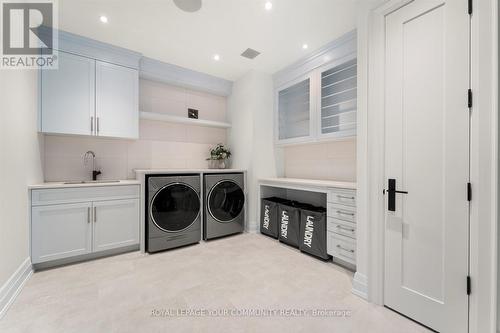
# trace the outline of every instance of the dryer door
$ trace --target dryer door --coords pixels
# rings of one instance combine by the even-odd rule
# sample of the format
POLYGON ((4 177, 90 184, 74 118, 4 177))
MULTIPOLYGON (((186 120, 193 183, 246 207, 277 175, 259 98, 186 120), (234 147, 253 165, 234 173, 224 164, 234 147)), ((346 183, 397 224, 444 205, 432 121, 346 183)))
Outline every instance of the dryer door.
POLYGON ((229 180, 222 180, 213 186, 208 196, 208 209, 210 214, 216 221, 224 223, 231 222, 241 214, 244 208, 245 198, 244 193, 240 186, 233 181, 229 180))
POLYGON ((163 187, 156 193, 151 201, 150 209, 151 219, 157 227, 167 232, 178 232, 188 228, 195 222, 200 212, 200 199, 198 193, 189 185, 182 183, 173 183, 163 187))

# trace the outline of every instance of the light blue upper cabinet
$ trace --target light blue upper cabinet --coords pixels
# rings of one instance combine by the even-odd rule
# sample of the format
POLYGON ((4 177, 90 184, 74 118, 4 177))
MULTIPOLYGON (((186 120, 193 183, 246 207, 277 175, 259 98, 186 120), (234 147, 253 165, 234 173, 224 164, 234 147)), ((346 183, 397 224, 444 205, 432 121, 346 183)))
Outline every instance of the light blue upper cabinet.
POLYGON ((139 133, 138 87, 138 71, 133 69, 108 63, 97 61, 96 66, 96 134, 102 136, 120 138, 139 138, 139 133))
POLYGON ((356 31, 354 30, 329 43, 312 54, 274 74, 275 94, 275 144, 281 145, 299 144, 332 140, 341 140, 355 137, 357 129, 357 44, 356 31))
POLYGON ((133 139, 137 139, 139 135, 138 89, 139 81, 139 63, 141 55, 135 52, 65 32, 59 31, 58 70, 40 69, 40 87, 39 130, 44 133, 86 135, 133 139))
POLYGON ((42 132, 51 133, 85 135, 91 135, 93 126, 95 106, 95 60, 84 57, 63 52, 59 52, 59 60, 58 69, 40 71, 41 80, 41 106, 40 127, 42 132))

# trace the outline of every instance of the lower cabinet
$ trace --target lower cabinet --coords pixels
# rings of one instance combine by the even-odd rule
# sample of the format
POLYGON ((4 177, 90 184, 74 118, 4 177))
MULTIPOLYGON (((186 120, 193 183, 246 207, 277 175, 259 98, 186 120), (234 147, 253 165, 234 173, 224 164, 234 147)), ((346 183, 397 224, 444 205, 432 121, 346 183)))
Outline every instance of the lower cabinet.
POLYGON ((91 253, 92 247, 92 235, 91 210, 92 204, 89 202, 85 203, 67 204, 32 207, 32 224, 31 228, 32 252, 32 262, 37 263, 54 260, 91 253))
POLYGON ((33 264, 41 263, 122 248, 139 244, 139 186, 136 192, 134 188, 126 190, 122 187, 114 191, 113 189, 97 190, 94 195, 99 199, 92 199, 93 191, 86 188, 80 192, 74 188, 70 189, 61 189, 33 190, 32 197, 31 232, 31 255, 33 264), (71 202, 66 203, 62 202, 65 197, 71 202), (47 199, 46 203, 42 199, 47 199), (80 200, 84 202, 74 202, 80 200))
POLYGON ((94 235, 93 252, 109 250, 139 243, 139 199, 133 199, 131 200, 120 200, 96 202, 93 203, 94 223, 94 235))

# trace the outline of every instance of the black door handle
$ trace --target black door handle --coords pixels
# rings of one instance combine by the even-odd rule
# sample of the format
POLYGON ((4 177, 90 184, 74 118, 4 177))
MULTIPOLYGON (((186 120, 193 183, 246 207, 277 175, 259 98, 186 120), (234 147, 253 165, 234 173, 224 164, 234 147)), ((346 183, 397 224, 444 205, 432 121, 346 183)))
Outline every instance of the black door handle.
POLYGON ((388 210, 391 211, 396 211, 396 193, 404 194, 408 194, 408 192, 406 191, 402 191, 396 190, 396 180, 394 179, 389 179, 388 182, 388 188, 386 191, 388 194, 388 210))

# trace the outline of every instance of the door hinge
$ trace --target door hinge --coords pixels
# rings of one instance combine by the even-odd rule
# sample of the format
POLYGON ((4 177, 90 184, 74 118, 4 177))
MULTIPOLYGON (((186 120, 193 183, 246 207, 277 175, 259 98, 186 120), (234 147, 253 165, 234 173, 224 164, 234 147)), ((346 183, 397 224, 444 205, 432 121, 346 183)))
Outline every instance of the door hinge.
POLYGON ((470 276, 467 276, 467 295, 470 295, 471 293, 471 280, 470 276))
POLYGON ((472 15, 473 11, 473 0, 468 0, 468 14, 471 15, 472 15))
POLYGON ((467 92, 468 96, 468 107, 469 109, 472 108, 473 104, 473 96, 472 89, 468 89, 468 94, 467 92))
POLYGON ((472 199, 472 187, 470 182, 468 183, 467 184, 467 201, 471 201, 472 199))

